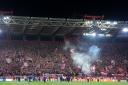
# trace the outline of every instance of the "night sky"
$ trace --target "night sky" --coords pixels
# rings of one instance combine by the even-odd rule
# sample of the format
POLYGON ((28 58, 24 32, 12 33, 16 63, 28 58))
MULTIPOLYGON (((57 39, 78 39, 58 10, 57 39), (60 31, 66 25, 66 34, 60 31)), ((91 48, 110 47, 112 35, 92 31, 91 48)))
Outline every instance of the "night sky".
POLYGON ((105 19, 118 20, 128 20, 128 3, 126 1, 120 0, 122 1, 116 0, 76 0, 78 1, 74 0, 42 0, 38 1, 40 0, 15 0, 17 1, 11 0, 2 0, 4 1, 0 1, 0 9, 3 10, 12 10, 14 12, 13 15, 20 16, 29 16, 52 17, 69 18, 81 18, 85 15, 104 15, 105 17, 105 19))

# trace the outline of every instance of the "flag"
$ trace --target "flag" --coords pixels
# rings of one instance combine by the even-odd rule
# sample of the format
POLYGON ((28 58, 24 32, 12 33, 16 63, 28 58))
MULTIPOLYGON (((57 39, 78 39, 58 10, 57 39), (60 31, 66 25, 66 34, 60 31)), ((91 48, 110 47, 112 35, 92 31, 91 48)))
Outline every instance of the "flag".
POLYGON ((10 58, 6 58, 6 62, 9 63, 13 62, 12 61, 12 59, 10 58))
POLYGON ((100 71, 101 75, 107 76, 107 73, 105 72, 101 72, 100 71))
POLYGON ((114 65, 115 65, 115 60, 111 60, 111 64, 114 65))
POLYGON ((65 69, 66 64, 64 62, 62 65, 61 63, 61 68, 62 70, 65 69))
POLYGON ((32 61, 32 58, 30 57, 26 57, 26 60, 31 61, 32 61))
POLYGON ((25 61, 23 65, 25 66, 23 67, 28 67, 28 63, 26 62, 25 61))

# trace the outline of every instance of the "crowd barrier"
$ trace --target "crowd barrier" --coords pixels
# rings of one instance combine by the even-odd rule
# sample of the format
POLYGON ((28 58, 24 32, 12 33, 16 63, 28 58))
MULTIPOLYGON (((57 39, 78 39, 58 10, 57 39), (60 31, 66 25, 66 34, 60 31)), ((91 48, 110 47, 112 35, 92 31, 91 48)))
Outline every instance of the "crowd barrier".
MULTIPOLYGON (((13 78, 15 77, 0 77, 0 82, 7 81, 9 82, 14 81, 19 81, 19 77, 20 79, 20 81, 26 81, 26 80, 23 76, 19 76, 17 77, 13 78)), ((128 82, 128 80, 121 80, 113 79, 106 78, 102 79, 99 79, 99 83, 100 82, 128 82)), ((76 78, 73 78, 72 81, 78 82, 76 81, 81 82, 87 82, 87 78, 85 79, 78 78, 80 79, 76 78)), ((26 77, 28 80, 28 81, 38 81, 43 81, 43 78, 39 80, 36 79, 34 80, 34 78, 31 78, 30 80, 28 78, 30 77, 28 76, 26 77)), ((57 77, 56 79, 54 78, 49 79, 51 80, 47 79, 47 81, 60 81, 57 77)), ((91 79, 93 80, 89 80, 89 82, 98 82, 98 80, 95 78, 91 79)))

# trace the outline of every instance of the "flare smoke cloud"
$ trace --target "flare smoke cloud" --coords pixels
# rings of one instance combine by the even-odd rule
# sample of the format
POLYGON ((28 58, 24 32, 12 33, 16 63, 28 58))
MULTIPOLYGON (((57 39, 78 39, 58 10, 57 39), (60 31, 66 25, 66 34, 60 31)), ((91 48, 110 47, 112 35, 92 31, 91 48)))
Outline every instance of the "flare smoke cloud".
POLYGON ((83 73, 87 74, 91 73, 91 69, 90 71, 91 64, 99 58, 100 48, 99 48, 95 45, 90 46, 89 48, 84 48, 89 50, 86 52, 82 52, 80 49, 78 52, 77 48, 80 48, 72 45, 71 44, 71 43, 67 41, 65 43, 64 50, 70 50, 70 54, 73 61, 73 63, 76 67, 80 67, 83 73))

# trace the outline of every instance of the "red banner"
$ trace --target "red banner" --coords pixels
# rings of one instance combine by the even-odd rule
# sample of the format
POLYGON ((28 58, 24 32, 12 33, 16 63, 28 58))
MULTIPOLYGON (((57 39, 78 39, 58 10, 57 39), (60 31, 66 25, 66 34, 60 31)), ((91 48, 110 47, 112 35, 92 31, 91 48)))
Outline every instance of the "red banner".
POLYGON ((104 19, 104 16, 89 16, 85 15, 84 18, 85 19, 96 19, 94 20, 100 19, 104 19))

